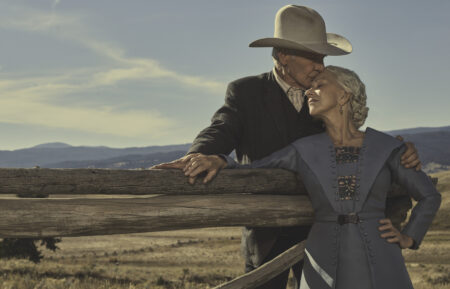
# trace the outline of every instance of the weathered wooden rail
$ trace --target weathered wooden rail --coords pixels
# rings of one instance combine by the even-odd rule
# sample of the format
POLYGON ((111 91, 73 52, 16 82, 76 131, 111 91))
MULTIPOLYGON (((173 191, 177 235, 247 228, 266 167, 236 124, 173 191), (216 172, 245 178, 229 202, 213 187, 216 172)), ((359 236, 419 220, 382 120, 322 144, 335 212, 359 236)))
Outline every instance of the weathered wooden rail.
MULTIPOLYGON (((301 225, 312 224, 313 212, 304 187, 295 174, 284 170, 276 169, 224 170, 209 184, 190 185, 180 170, 122 170, 82 169, 0 169, 0 194, 19 194, 23 197, 47 194, 68 194, 72 195, 89 194, 122 194, 137 195, 150 194, 155 196, 134 198, 103 198, 99 199, 85 198, 44 199, 28 198, 1 198, 0 203, 0 238, 13 237, 23 237, 80 236, 146 232, 192 228, 227 226, 255 226, 268 227, 301 225)), ((393 197, 405 194, 397 189, 390 195, 393 197)))
MULTIPOLYGON (((211 183, 191 185, 180 170, 116 170, 94 169, 38 169, 0 169, 0 238, 56 237, 119 234, 207 227, 228 226, 277 227, 313 224, 313 211, 306 190, 296 174, 285 170, 275 169, 223 170, 211 183), (141 195, 133 198, 119 198, 112 196, 101 198, 80 198, 80 195, 141 195), (40 199, 34 197, 48 195, 71 195, 71 197, 59 198, 55 197, 40 199), (21 195, 22 198, 11 197, 11 195, 21 195)), ((295 246, 266 265, 227 283, 216 287, 222 289, 253 288, 275 276, 303 258, 303 243, 295 246)), ((390 216, 397 225, 404 220, 412 202, 401 188, 397 188, 389 193, 390 216)))

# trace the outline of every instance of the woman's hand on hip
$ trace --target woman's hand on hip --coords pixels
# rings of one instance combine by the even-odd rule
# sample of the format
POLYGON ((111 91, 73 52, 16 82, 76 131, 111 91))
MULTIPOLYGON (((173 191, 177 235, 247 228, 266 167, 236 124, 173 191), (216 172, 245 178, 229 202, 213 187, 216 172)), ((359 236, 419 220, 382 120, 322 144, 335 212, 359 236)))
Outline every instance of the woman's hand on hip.
POLYGON ((382 219, 378 222, 382 225, 378 227, 379 231, 381 231, 380 235, 381 237, 386 239, 388 243, 398 243, 401 248, 403 249, 410 248, 413 244, 414 242, 412 238, 404 234, 403 234, 394 227, 390 219, 382 219))
POLYGON ((209 155, 197 154, 189 159, 183 169, 185 175, 189 177, 189 183, 194 184, 196 179, 198 175, 204 172, 207 172, 207 174, 203 180, 203 183, 207 183, 223 168, 227 166, 227 162, 221 157, 217 155, 209 155))

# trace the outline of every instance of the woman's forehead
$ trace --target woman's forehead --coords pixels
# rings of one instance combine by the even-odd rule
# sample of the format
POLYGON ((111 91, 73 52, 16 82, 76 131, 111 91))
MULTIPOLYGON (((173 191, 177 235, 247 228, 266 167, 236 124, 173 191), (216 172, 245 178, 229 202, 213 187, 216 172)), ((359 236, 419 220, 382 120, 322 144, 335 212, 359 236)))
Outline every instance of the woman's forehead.
POLYGON ((315 82, 322 80, 334 80, 334 74, 332 72, 328 71, 325 69, 324 71, 319 74, 315 77, 314 81, 317 81, 315 82))

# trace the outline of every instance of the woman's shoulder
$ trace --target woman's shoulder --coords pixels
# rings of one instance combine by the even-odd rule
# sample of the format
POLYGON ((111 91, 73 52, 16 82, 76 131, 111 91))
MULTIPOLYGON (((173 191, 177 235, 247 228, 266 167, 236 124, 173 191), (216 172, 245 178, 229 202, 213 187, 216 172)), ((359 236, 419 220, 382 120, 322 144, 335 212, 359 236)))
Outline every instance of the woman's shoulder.
POLYGON ((366 128, 364 146, 367 147, 371 147, 371 149, 376 151, 379 150, 394 150, 402 146, 404 143, 393 136, 381 131, 368 127, 366 128))

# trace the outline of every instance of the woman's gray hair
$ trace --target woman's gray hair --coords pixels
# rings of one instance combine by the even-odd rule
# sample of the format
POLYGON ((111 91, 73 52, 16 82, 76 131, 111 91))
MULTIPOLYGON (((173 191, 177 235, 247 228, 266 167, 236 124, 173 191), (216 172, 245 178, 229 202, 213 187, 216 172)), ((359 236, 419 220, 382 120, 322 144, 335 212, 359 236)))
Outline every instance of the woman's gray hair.
POLYGON ((345 91, 351 94, 350 101, 349 100, 350 108, 350 113, 353 122, 356 127, 357 128, 361 127, 364 123, 367 117, 369 108, 366 105, 367 97, 364 83, 360 79, 356 73, 348 69, 342 67, 334 66, 326 66, 326 70, 334 74, 338 83, 342 86, 345 91))

